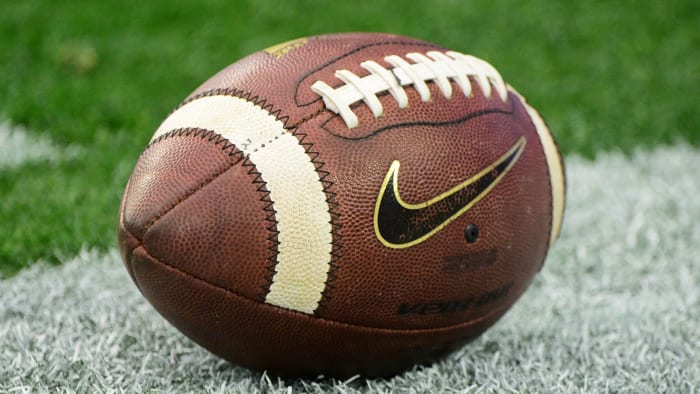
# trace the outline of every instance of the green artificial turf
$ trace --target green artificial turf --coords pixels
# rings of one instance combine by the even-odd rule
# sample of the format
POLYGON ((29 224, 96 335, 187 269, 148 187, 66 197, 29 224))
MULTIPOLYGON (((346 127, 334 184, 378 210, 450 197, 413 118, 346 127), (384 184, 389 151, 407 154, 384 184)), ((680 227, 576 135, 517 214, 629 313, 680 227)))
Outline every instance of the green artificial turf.
POLYGON ((56 262, 86 246, 104 250, 113 245, 119 199, 135 161, 162 118, 194 88, 224 66, 256 50, 300 36, 339 31, 384 31, 418 37, 487 59, 544 114, 565 153, 575 152, 591 157, 602 150, 629 150, 636 146, 651 146, 679 139, 700 144, 700 111, 696 111, 700 96, 700 3, 691 0, 658 2, 444 1, 364 1, 342 2, 296 1, 235 1, 178 2, 158 0, 144 2, 23 0, 3 3, 0 15, 0 117, 26 128, 37 138, 48 137, 57 147, 81 152, 63 161, 36 161, 0 168, 0 272, 8 275, 37 260, 56 262))

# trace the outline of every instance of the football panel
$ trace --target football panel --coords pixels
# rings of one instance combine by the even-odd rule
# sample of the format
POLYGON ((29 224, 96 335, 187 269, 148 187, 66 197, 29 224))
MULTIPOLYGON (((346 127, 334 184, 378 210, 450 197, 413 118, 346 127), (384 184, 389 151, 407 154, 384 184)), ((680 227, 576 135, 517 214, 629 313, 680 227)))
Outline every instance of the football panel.
POLYGON ((275 215, 266 186, 256 168, 249 160, 245 159, 205 185, 182 201, 153 224, 144 235, 142 245, 152 255, 169 262, 173 267, 253 299, 263 300, 269 288, 278 253, 278 233, 275 215))
POLYGON ((335 262, 333 289, 320 314, 328 319, 379 327, 405 327, 422 328, 446 326, 473 319, 514 302, 527 287, 541 265, 547 247, 551 205, 548 189, 547 170, 538 137, 522 106, 512 104, 518 97, 510 96, 510 113, 487 113, 453 124, 407 125, 355 140, 340 138, 317 126, 321 119, 313 120, 301 128, 325 165, 340 217, 343 248, 335 262), (421 204, 473 177, 514 147, 523 136, 527 141, 520 156, 510 169, 483 198, 431 237, 410 247, 395 249, 382 244, 376 235, 373 218, 383 181, 394 160, 401 163, 398 186, 402 198, 409 204, 421 204), (476 243, 468 243, 463 232, 471 223, 478 226, 480 234, 476 243))
POLYGON ((134 274, 139 287, 160 314, 193 340, 212 352, 234 363, 284 376, 316 376, 320 374, 337 377, 348 377, 359 373, 368 376, 385 376, 399 372, 417 363, 430 362, 472 339, 498 319, 506 311, 496 310, 480 319, 445 328, 429 330, 389 330, 337 323, 251 300, 187 274, 151 257, 141 247, 134 250, 134 274))
POLYGON ((127 230, 140 240, 148 228, 161 216, 174 207, 180 201, 197 190, 199 186, 222 173, 242 159, 242 154, 221 137, 209 130, 193 128, 182 128, 173 130, 148 147, 140 157, 131 176, 124 194, 121 213, 121 220, 127 230))

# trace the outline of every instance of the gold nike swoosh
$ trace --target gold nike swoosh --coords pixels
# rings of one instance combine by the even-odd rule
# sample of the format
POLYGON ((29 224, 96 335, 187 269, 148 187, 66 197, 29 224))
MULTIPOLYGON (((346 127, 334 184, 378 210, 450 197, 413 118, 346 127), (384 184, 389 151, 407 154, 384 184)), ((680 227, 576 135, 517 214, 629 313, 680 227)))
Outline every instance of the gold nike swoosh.
POLYGON ((376 237, 387 247, 397 249, 406 248, 419 244, 437 233, 468 210, 487 195, 501 180, 515 164, 524 150, 527 140, 522 136, 510 149, 494 162, 475 175, 450 189, 427 201, 415 204, 409 204, 402 199, 399 193, 398 183, 399 161, 393 161, 381 186, 375 207, 374 216, 374 228, 376 237))

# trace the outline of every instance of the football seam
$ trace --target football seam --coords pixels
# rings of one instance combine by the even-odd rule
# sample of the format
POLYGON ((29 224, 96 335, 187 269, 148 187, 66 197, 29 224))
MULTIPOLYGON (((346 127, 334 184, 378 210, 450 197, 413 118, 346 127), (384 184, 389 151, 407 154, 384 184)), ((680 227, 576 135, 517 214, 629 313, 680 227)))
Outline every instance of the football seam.
POLYGON ((146 149, 144 153, 155 143, 169 138, 194 135, 203 139, 207 139, 215 145, 223 144, 222 151, 229 149, 228 156, 235 159, 222 169, 210 175, 194 187, 187 190, 175 201, 156 214, 148 223, 144 225, 144 237, 146 232, 162 218, 174 209, 180 204, 215 180, 244 159, 243 152, 236 148, 234 144, 214 131, 197 128, 180 128, 168 132, 153 141, 146 149))
POLYGON ((289 313, 302 316, 330 324, 343 327, 370 330, 386 333, 400 333, 404 334, 415 333, 423 334, 433 332, 447 331, 463 327, 467 327, 504 313, 510 308, 510 304, 494 310, 489 313, 470 320, 446 326, 426 328, 392 328, 371 326, 337 321, 314 315, 310 315, 305 313, 271 304, 261 303, 236 291, 230 289, 211 282, 205 279, 176 267, 165 261, 150 254, 143 243, 140 246, 134 249, 134 253, 140 248, 151 259, 166 268, 172 270, 185 277, 202 283, 215 289, 220 290, 232 296, 243 300, 247 302, 254 302, 265 307, 277 308, 289 313))
MULTIPOLYGON (((143 246, 141 238, 140 239, 128 229, 126 225, 122 214, 119 220, 119 227, 118 231, 122 231, 129 237, 135 240, 135 246, 128 250, 124 252, 124 260, 127 271, 131 278, 135 279, 136 278, 133 267, 133 263, 131 257, 136 249, 143 246)), ((139 283, 135 280, 134 281, 138 290, 142 291, 139 283)))
POLYGON ((227 153, 232 157, 243 152, 237 149, 234 144, 213 130, 194 127, 184 127, 171 130, 158 137, 149 143, 142 154, 146 152, 152 145, 163 140, 177 136, 190 136, 199 137, 204 140, 206 139, 215 145, 224 144, 221 148, 222 152, 230 149, 232 151, 227 153))
POLYGON ((338 194, 331 190, 334 184, 329 178, 330 172, 323 169, 325 162, 318 160, 320 152, 312 150, 313 143, 305 141, 308 135, 296 127, 289 131, 296 137, 310 159, 315 168, 315 170, 319 175, 319 179, 322 184, 330 217, 331 231, 331 258, 329 262, 329 268, 319 302, 314 314, 318 315, 322 309, 325 309, 329 303, 331 298, 331 294, 335 288, 333 284, 337 278, 336 272, 339 268, 339 261, 342 256, 341 252, 342 246, 342 237, 341 233, 342 223, 340 219, 341 215, 336 209, 340 204, 334 200, 338 194))
POLYGON ((267 256, 267 261, 263 278, 265 283, 260 286, 260 293, 258 293, 258 300, 263 303, 273 282, 273 278, 276 272, 277 258, 279 251, 278 247, 280 243, 278 237, 279 233, 278 226, 278 222, 275 217, 276 212, 273 207, 274 203, 271 199, 269 191, 267 190, 266 183, 262 178, 262 174, 258 171, 256 166, 246 156, 241 165, 244 167, 248 167, 247 174, 255 177, 251 182, 255 186, 257 183, 256 191, 263 194, 259 200, 264 203, 263 211, 265 211, 265 220, 270 223, 265 229, 270 233, 267 238, 269 244, 266 249, 271 253, 267 256))

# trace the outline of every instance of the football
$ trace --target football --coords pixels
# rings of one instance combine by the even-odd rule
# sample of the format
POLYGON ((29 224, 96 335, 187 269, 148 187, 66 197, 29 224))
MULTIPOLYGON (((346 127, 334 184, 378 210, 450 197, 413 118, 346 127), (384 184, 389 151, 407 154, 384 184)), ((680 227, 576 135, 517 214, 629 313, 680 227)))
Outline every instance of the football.
POLYGON ((127 270, 139 290, 165 319, 201 346, 235 364, 284 376, 385 376, 435 360, 475 338, 501 318, 529 286, 558 235, 564 212, 565 179, 563 161, 550 131, 537 111, 485 60, 412 38, 379 33, 348 33, 298 39, 259 51, 230 65, 199 86, 162 122, 136 163, 122 198, 118 229, 119 246, 127 270))

